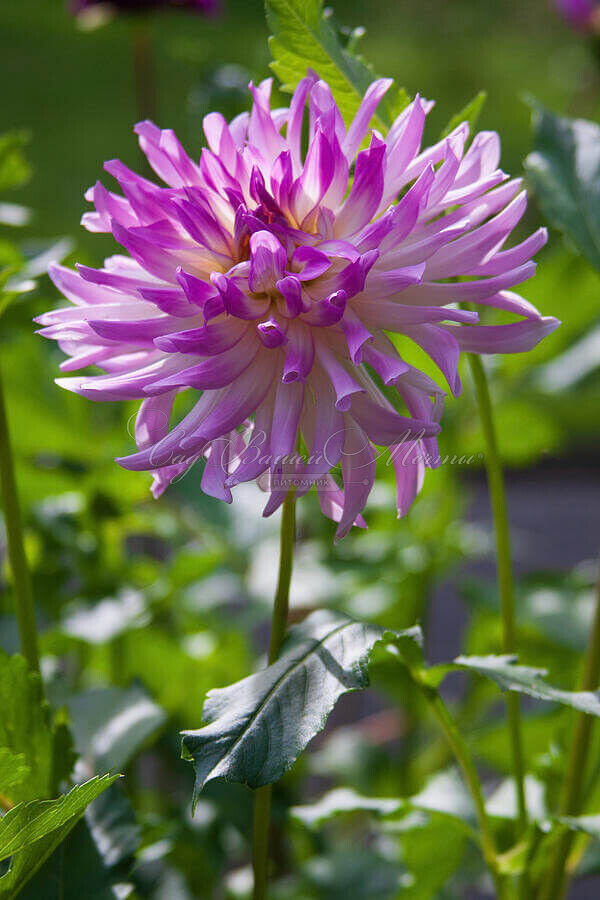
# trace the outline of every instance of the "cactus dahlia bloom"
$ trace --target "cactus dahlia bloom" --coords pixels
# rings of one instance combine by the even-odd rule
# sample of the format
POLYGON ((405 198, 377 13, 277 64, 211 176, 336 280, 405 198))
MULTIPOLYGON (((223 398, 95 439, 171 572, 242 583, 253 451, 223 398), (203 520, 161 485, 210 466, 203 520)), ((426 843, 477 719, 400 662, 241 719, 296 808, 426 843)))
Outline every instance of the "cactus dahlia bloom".
POLYGON ((271 492, 264 514, 272 513, 285 498, 280 475, 295 471, 301 495, 316 481, 323 512, 338 522, 338 538, 358 523, 375 476, 376 446, 389 449, 397 474, 399 515, 407 511, 421 484, 424 465, 435 465, 444 391, 431 378, 405 362, 390 335, 418 344, 438 366, 455 396, 461 389, 457 368, 461 350, 482 353, 527 351, 558 325, 555 319, 545 318, 511 289, 534 274, 532 256, 547 240, 543 228, 510 250, 503 245, 526 209, 526 194, 498 168, 499 140, 495 133, 478 133, 467 150, 467 123, 430 148, 419 147, 429 103, 417 97, 396 120, 385 139, 368 125, 391 81, 372 83, 347 130, 327 84, 309 75, 299 84, 287 109, 270 109, 271 80, 252 86, 253 108, 228 123, 216 112, 203 120, 208 145, 197 162, 188 157, 173 132, 146 121, 136 126, 142 149, 165 186, 160 187, 113 160, 104 167, 119 182, 123 195, 112 194, 99 181, 86 195, 97 211, 84 214, 83 223, 90 231, 111 232, 129 254, 110 257, 101 270, 78 266, 78 273, 55 265, 50 277, 73 305, 41 316, 42 334, 56 340, 69 358, 61 367, 68 372, 96 364, 107 374, 57 380, 61 386, 96 400, 142 400, 134 430, 139 452, 117 461, 128 470, 153 470, 155 497, 202 456, 206 458, 201 485, 206 493, 230 502, 232 485, 260 477, 271 492), (477 313, 456 307, 462 300, 490 306, 521 317, 510 324, 479 325, 477 313), (179 391, 201 391, 189 413, 171 426, 172 407, 179 391), (308 149, 304 152, 302 134, 308 105, 308 149), (330 473, 340 463, 343 488, 330 473), (294 454, 301 435, 306 453, 294 454))

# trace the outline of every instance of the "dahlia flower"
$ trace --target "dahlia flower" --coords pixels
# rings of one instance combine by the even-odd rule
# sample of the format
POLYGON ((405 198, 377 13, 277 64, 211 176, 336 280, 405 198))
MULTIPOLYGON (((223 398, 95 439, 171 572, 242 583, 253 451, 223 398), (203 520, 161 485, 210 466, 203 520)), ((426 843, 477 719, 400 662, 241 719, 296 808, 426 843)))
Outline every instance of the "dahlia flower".
POLYGON ((565 19, 575 28, 582 31, 589 31, 594 29, 594 14, 598 5, 596 0, 555 0, 556 7, 565 19))
POLYGON ((270 494, 264 513, 269 515, 282 503, 293 473, 299 496, 316 484, 323 512, 338 522, 338 538, 363 521, 360 515, 374 481, 377 447, 387 449, 396 471, 399 515, 407 511, 420 487, 425 467, 435 465, 445 389, 404 360, 397 340, 413 342, 432 358, 455 396, 462 390, 457 369, 461 350, 479 353, 526 352, 558 325, 511 290, 535 273, 531 256, 547 241, 544 228, 507 250, 503 245, 526 209, 526 195, 519 180, 510 180, 498 167, 500 144, 495 132, 479 132, 467 149, 468 126, 465 122, 433 146, 420 149, 426 115, 433 104, 418 97, 398 117, 385 138, 368 124, 391 82, 379 79, 370 86, 350 127, 346 128, 327 83, 310 75, 300 82, 287 109, 270 109, 271 79, 251 87, 253 109, 228 123, 216 112, 203 120, 208 147, 196 162, 187 155, 174 133, 146 121, 135 126, 143 152, 165 186, 160 187, 113 159, 104 165, 124 192, 119 196, 97 182, 85 196, 96 205, 81 221, 92 232, 111 232, 130 255, 111 256, 99 270, 80 265, 76 272, 55 264, 49 275, 72 305, 41 316, 42 334, 57 341, 69 358, 61 366, 65 372, 98 365, 107 374, 58 379, 59 385, 95 400, 142 400, 135 426, 138 452, 117 461, 127 469, 153 471, 155 497, 199 459, 206 459, 200 487, 207 493, 230 503, 234 484, 259 478, 270 494), (480 325, 477 313, 457 306, 466 300, 520 316, 508 324, 480 325), (171 426, 174 400, 185 389, 201 392, 186 415, 171 426), (341 464, 342 486, 330 472, 341 464), (307 116, 308 149, 303 148, 307 116))

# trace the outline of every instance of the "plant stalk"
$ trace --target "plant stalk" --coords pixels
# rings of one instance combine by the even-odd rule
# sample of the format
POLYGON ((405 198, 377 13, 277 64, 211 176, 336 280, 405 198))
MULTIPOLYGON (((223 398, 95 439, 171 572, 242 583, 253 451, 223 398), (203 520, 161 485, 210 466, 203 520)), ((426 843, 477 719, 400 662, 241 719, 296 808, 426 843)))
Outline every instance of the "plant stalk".
POLYGON ((417 677, 416 681, 420 686, 461 769, 474 804, 479 827, 482 852, 487 866, 494 881, 498 898, 506 898, 506 883, 498 871, 497 848, 485 806, 485 802, 478 774, 467 746, 456 726, 443 700, 437 692, 433 690, 427 685, 422 684, 417 677))
MULTIPOLYGON (((575 816, 581 813, 584 781, 589 753, 594 717, 583 713, 578 713, 575 722, 574 734, 566 770, 558 812, 563 816, 575 816)), ((560 900, 564 895, 567 887, 568 877, 566 865, 576 834, 568 829, 561 836, 552 858, 552 862, 540 893, 541 900, 560 900)), ((600 681, 600 574, 599 572, 596 606, 579 690, 588 691, 596 691, 600 681)))
MULTIPOLYGON (((295 492, 292 488, 283 502, 280 535, 280 550, 279 573, 273 608, 268 664, 270 665, 277 660, 286 633, 289 607, 289 594, 293 562, 295 531, 295 492)), ((253 900, 265 900, 267 892, 269 861, 269 833, 270 827, 272 786, 268 785, 255 790, 253 833, 253 859, 254 881, 253 900)))
MULTIPOLYGON (((467 354, 474 384, 482 428, 486 445, 486 465, 489 492, 493 515, 496 544, 497 572, 503 635, 502 645, 504 654, 515 654, 516 646, 514 596, 514 585, 504 477, 498 446, 487 377, 480 357, 474 354, 467 354)), ((528 823, 525 789, 523 750, 519 695, 509 691, 506 696, 507 716, 511 743, 520 832, 524 832, 528 823)))
POLYGON ((13 578, 16 611, 22 652, 32 671, 40 673, 37 633, 30 576, 24 546, 22 525, 15 478, 14 461, 10 439, 2 378, 0 372, 0 478, 9 560, 13 578))

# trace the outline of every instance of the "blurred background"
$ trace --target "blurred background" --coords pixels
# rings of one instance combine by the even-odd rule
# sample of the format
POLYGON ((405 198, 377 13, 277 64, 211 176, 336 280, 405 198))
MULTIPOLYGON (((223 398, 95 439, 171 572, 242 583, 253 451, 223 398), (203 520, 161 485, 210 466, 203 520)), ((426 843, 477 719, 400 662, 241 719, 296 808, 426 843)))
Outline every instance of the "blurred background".
MULTIPOLYGON (((246 898, 250 881, 247 843, 252 795, 240 786, 210 784, 191 819, 192 768, 179 759, 179 729, 200 727, 204 693, 252 672, 264 651, 278 554, 278 520, 262 520, 259 488, 240 488, 231 509, 201 494, 194 470, 158 503, 149 496, 149 475, 123 472, 112 461, 134 445, 127 427, 136 405, 95 404, 59 390, 53 383, 61 356, 52 343, 34 335, 31 317, 56 305, 59 297, 47 278, 41 276, 35 293, 26 295, 1 318, 0 346, 47 675, 55 703, 91 711, 76 731, 77 746, 99 768, 111 762, 127 772, 125 783, 114 788, 122 805, 122 858, 83 870, 67 896, 92 896, 90 884, 118 885, 124 858, 136 854, 135 891, 156 898, 246 898), (140 713, 141 725, 126 754, 99 760, 94 741, 126 701, 140 713)), ((523 663, 548 666, 555 684, 571 685, 585 644, 590 618, 600 520, 600 285, 597 274, 553 232, 539 258, 539 273, 522 291, 544 314, 560 317, 565 324, 530 355, 489 360, 502 454, 507 464, 523 663)), ((370 796, 433 791, 455 809, 466 802, 445 749, 432 729, 415 727, 421 701, 380 662, 371 692, 343 698, 323 733, 275 791, 275 824, 292 821, 276 849, 277 883, 273 898, 409 898, 486 896, 476 850, 463 833, 433 813, 417 821, 378 821, 359 815, 323 827, 289 812, 344 781, 370 796), (428 829, 436 866, 412 838, 415 828, 428 829)), ((482 441, 467 370, 463 398, 447 402, 441 453, 474 456, 472 465, 446 465, 429 473, 423 493, 406 520, 395 520, 392 472, 383 465, 366 512, 369 529, 332 546, 333 526, 320 515, 312 495, 300 503, 297 560, 292 589, 293 616, 323 604, 395 628, 423 622, 430 661, 448 660, 459 652, 498 652, 500 640, 482 441)), ((61 0, 0 3, 1 130, 26 131, 31 178, 17 190, 3 192, 0 200, 31 207, 30 222, 17 230, 0 226, 0 260, 5 263, 33 257, 59 242, 67 261, 97 266, 115 250, 112 239, 79 228, 85 190, 101 177, 103 161, 117 157, 136 170, 142 165, 132 128, 140 117, 131 52, 139 25, 122 16, 91 31, 80 28, 61 0)), ((331 4, 339 24, 368 27, 360 47, 379 73, 392 76, 408 90, 436 100, 427 133, 434 140, 451 116, 483 88, 489 96, 478 125, 501 132, 504 170, 519 175, 531 141, 527 95, 566 115, 600 118, 600 70, 583 37, 567 28, 546 0, 354 0, 331 4)), ((258 0, 223 0, 222 13, 208 19, 178 10, 155 13, 147 21, 154 62, 156 122, 174 129, 193 157, 203 146, 202 117, 214 108, 231 117, 247 107, 246 82, 265 78, 270 57, 262 5, 258 0)), ((493 687, 456 680, 447 687, 465 735, 484 764, 492 788, 502 791, 510 757, 493 687)), ((526 724, 527 754, 541 798, 552 798, 571 713, 531 705, 526 724)), ((12 653, 18 648, 7 569, 3 568, 0 603, 0 646, 12 653)), ((582 858, 577 898, 599 896, 600 848, 592 844, 582 858)), ((48 868, 23 895, 38 900, 55 897, 48 868)), ((523 229, 532 230, 541 219, 533 202, 523 229)), ((508 814, 505 801, 497 800, 498 817, 508 814)))

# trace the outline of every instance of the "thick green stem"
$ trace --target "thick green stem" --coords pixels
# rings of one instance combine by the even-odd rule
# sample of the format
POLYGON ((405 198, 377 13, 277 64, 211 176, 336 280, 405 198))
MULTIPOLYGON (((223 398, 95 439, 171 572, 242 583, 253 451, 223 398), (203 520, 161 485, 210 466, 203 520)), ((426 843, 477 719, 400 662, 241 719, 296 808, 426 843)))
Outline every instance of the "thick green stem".
POLYGON ((33 599, 30 577, 25 553, 21 520, 14 470, 14 462, 12 453, 1 373, 0 374, 0 484, 2 493, 4 518, 7 537, 8 555, 12 573, 16 609, 22 652, 33 671, 39 672, 39 657, 33 599))
MULTIPOLYGON (((289 607, 289 593, 292 571, 295 533, 295 499, 293 489, 287 495, 283 505, 280 535, 280 554, 278 582, 274 601, 268 661, 269 665, 277 660, 286 633, 289 607)), ((272 785, 256 789, 255 796, 253 833, 254 840, 253 853, 254 886, 253 900, 265 900, 267 893, 269 854, 269 834, 270 826, 272 785)))
MULTIPOLYGON (((494 521, 496 543, 497 569, 503 636, 503 652, 513 654, 516 648, 514 598, 514 588, 508 518, 503 472, 498 449, 487 377, 480 356, 468 354, 486 446, 486 464, 489 492, 494 521)), ((508 725, 510 734, 520 830, 525 831, 528 821, 525 792, 523 753, 519 696, 510 692, 506 696, 508 725)))
POLYGON ((417 682, 422 688, 423 692, 462 771, 473 801, 479 826, 481 844, 483 855, 495 885, 498 898, 506 898, 506 883, 498 871, 497 849, 485 807, 485 802, 479 778, 472 757, 464 740, 457 728, 444 702, 438 693, 420 682, 417 677, 417 682))
MULTIPOLYGON (((579 712, 576 717, 574 732, 562 790, 559 808, 560 815, 575 816, 581 813, 584 780, 590 747, 591 732, 594 724, 594 717, 579 712)), ((565 895, 568 878, 566 863, 576 836, 574 832, 565 830, 552 856, 551 864, 540 894, 541 900, 558 900, 565 895)), ((595 613, 586 654, 580 689, 586 691, 595 691, 598 687, 600 679, 600 573, 599 575, 595 613)))

